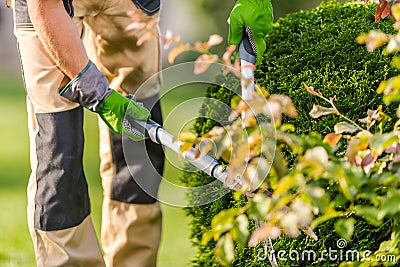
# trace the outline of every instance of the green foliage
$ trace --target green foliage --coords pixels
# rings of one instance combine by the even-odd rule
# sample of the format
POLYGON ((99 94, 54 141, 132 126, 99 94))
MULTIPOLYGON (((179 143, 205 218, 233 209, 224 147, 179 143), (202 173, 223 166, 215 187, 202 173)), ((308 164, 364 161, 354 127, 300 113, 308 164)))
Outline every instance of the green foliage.
MULTIPOLYGON (((378 51, 369 54, 365 48, 356 43, 357 36, 372 29, 380 29, 386 32, 393 32, 392 21, 384 20, 377 24, 373 21, 376 5, 350 4, 339 4, 331 2, 311 11, 294 13, 278 21, 267 37, 267 50, 256 74, 257 82, 271 93, 289 95, 300 114, 296 120, 285 119, 295 126, 296 134, 306 135, 314 131, 323 135, 332 132, 341 119, 332 115, 325 116, 317 120, 308 115, 314 103, 325 104, 303 89, 302 81, 316 88, 327 97, 337 97, 336 108, 354 121, 362 117, 368 108, 377 109, 383 102, 381 95, 377 95, 375 91, 381 81, 399 73, 389 66, 390 58, 384 56, 378 51)), ((359 214, 350 213, 333 220, 322 220, 315 232, 320 238, 317 242, 303 234, 293 240, 283 236, 275 242, 274 249, 287 251, 295 250, 314 249, 321 252, 325 249, 337 247, 337 240, 341 237, 351 240, 346 247, 352 250, 377 250, 382 241, 389 240, 392 232, 386 230, 393 227, 393 221, 379 219, 375 207, 361 201, 359 214), (381 226, 377 228, 370 225, 371 221, 381 226), (364 216, 368 221, 361 220, 359 215, 364 216)), ((212 218, 222 210, 244 206, 246 202, 243 197, 238 201, 230 194, 210 204, 199 207, 186 208, 186 212, 192 219, 192 239, 198 250, 193 266, 220 266, 213 253, 216 243, 212 240, 205 245, 203 234, 212 229, 212 218)), ((268 260, 260 261, 258 257, 261 245, 254 248, 236 245, 233 266, 270 266, 268 260)), ((344 211, 347 207, 353 192, 346 184, 334 185, 328 183, 327 188, 340 211, 340 202, 344 211), (343 193, 339 194, 335 193, 340 189, 343 193)), ((207 96, 217 99, 229 104, 234 92, 219 86, 211 86, 208 90, 207 96)), ((201 173, 184 175, 183 181, 190 186, 208 183, 213 179, 201 173)), ((200 116, 195 125, 196 134, 203 135, 210 131, 217 122, 200 116)), ((337 266, 339 262, 326 259, 314 263, 288 260, 284 264, 291 266, 337 266)), ((344 171, 358 191, 364 189, 360 179, 362 176, 359 171, 352 171, 343 167, 340 171, 344 171)), ((201 110, 201 115, 216 114, 221 121, 228 116, 206 103, 201 110)), ((395 190, 380 203, 388 213, 399 194, 395 190)), ((220 76, 216 79, 225 79, 226 87, 239 89, 239 84, 236 78, 220 76)), ((304 145, 312 147, 319 144, 320 137, 304 137, 305 141, 304 145)), ((391 248, 396 247, 398 238, 394 236, 393 241, 383 244, 391 248)), ((318 199, 316 194, 315 202, 319 202, 321 211, 326 205, 324 198, 318 199)), ((395 110, 392 106, 383 110, 393 117, 395 110)), ((344 176, 337 175, 339 181, 344 181, 344 176)), ((340 163, 336 162, 334 166, 339 167, 340 163)), ((195 200, 197 196, 188 196, 195 200)), ((250 225, 250 229, 254 229, 254 225, 250 225)), ((344 152, 343 146, 340 150, 344 152)))
MULTIPOLYGON (((298 110, 299 114, 298 118, 289 122, 295 125, 297 134, 313 132, 327 133, 333 130, 333 126, 339 122, 339 118, 326 117, 316 121, 308 114, 314 103, 319 104, 324 102, 319 102, 305 91, 301 83, 305 83, 319 89, 327 97, 337 96, 337 108, 354 120, 360 119, 360 114, 364 114, 367 108, 376 109, 382 102, 382 96, 377 95, 375 91, 381 81, 398 74, 397 70, 390 68, 390 57, 383 57, 380 51, 370 53, 356 42, 357 37, 362 33, 377 29, 387 32, 394 32, 393 22, 388 18, 377 23, 374 22, 374 12, 376 5, 357 3, 359 4, 342 4, 329 3, 309 12, 300 12, 289 15, 285 18, 278 21, 266 39, 268 48, 265 54, 256 74, 256 78, 260 85, 268 89, 272 93, 289 95, 298 110)), ((394 115, 394 109, 388 109, 388 115, 394 115)))

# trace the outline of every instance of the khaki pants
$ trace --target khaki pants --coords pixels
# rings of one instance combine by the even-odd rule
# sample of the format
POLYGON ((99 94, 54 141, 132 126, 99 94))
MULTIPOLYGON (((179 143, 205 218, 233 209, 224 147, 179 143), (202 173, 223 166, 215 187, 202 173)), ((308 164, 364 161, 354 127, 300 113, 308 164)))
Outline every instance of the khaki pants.
MULTIPOLYGON (((131 163, 125 161, 122 143, 123 137, 111 134, 104 124, 100 123, 100 141, 101 173, 104 191, 102 230, 102 247, 105 254, 103 258, 90 215, 90 204, 87 185, 82 163, 84 141, 83 134, 83 108, 58 95, 58 90, 69 81, 65 74, 54 64, 45 51, 30 21, 25 0, 15 0, 13 4, 16 34, 27 95, 28 124, 30 139, 31 174, 28 186, 28 224, 32 237, 38 266, 155 266, 157 253, 161 234, 161 213, 159 204, 155 199, 163 169, 163 157, 162 148, 147 141, 131 144, 137 152, 131 158, 140 168, 130 168, 131 163), (137 181, 142 179, 153 182, 143 187, 137 181), (142 160, 144 154, 148 155, 149 161, 142 160)), ((126 11, 133 11, 140 15, 143 21, 148 21, 152 18, 145 14, 134 5, 131 0, 94 1, 74 0, 75 20, 89 57, 108 78, 111 87, 123 93, 136 93, 138 98, 150 109, 154 120, 161 122, 161 110, 157 98, 159 77, 155 76, 146 85, 145 90, 137 90, 142 83, 159 71, 159 43, 157 39, 151 39, 138 48, 135 41, 144 31, 131 31, 127 34, 124 29, 132 21, 126 16, 126 11)), ((71 13, 66 0, 66 10, 71 13)))

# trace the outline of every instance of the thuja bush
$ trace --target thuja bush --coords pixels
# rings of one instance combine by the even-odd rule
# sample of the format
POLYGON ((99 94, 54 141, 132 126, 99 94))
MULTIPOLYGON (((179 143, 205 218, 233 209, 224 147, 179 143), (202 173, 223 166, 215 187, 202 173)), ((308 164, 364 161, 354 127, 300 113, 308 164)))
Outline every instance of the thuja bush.
MULTIPOLYGON (((299 112, 298 118, 289 122, 296 126, 296 132, 300 134, 313 131, 323 133, 331 131, 340 118, 323 118, 317 121, 308 114, 316 100, 303 89, 302 82, 317 88, 328 97, 337 97, 337 108, 343 111, 352 119, 357 119, 365 112, 366 108, 376 108, 382 104, 382 97, 375 92, 381 81, 398 74, 398 70, 389 67, 390 58, 382 56, 380 50, 370 54, 364 47, 359 45, 356 40, 361 33, 376 29, 388 33, 395 32, 392 21, 388 18, 375 24, 375 4, 352 3, 342 4, 331 2, 311 11, 294 13, 278 21, 267 38, 267 50, 258 69, 256 77, 260 85, 265 87, 272 93, 289 95, 299 112)), ((394 108, 384 110, 393 115, 394 108)))
MULTIPOLYGON (((323 135, 333 131, 334 126, 339 122, 339 118, 331 116, 316 120, 310 117, 309 113, 317 99, 306 91, 302 85, 303 82, 316 88, 327 97, 336 97, 336 107, 351 119, 356 121, 369 109, 375 109, 383 103, 382 96, 376 94, 376 89, 381 81, 399 73, 390 67, 390 58, 382 55, 380 51, 370 53, 357 43, 356 39, 361 33, 376 29, 389 33, 393 31, 393 21, 383 20, 376 24, 374 16, 376 5, 372 4, 350 3, 342 4, 330 2, 312 10, 295 13, 277 21, 267 37, 267 50, 261 62, 257 67, 256 78, 257 83, 264 87, 272 94, 282 94, 290 96, 299 114, 295 120, 284 118, 286 122, 294 125, 296 134, 307 135, 313 132, 323 135)), ((194 244, 199 250, 193 261, 193 266, 221 266, 213 253, 216 243, 212 241, 206 244, 202 240, 203 234, 211 229, 211 219, 222 210, 243 206, 247 199, 229 194, 210 204, 198 207, 187 208, 186 212, 191 217, 192 238, 194 244)), ((314 230, 320 239, 316 242, 303 235, 293 239, 282 237, 274 242, 274 250, 297 251, 313 249, 320 252, 328 248, 337 249, 337 241, 340 237, 334 230, 334 221, 328 221, 314 230)), ((376 229, 360 218, 356 216, 353 239, 346 247, 352 250, 376 250, 381 241, 390 239, 390 232, 384 230, 392 221, 387 221, 376 229)), ((236 246, 233 266, 270 266, 269 261, 260 259, 260 245, 255 248, 236 246)), ((220 100, 228 104, 235 93, 230 89, 240 90, 238 81, 232 76, 225 77, 220 76, 216 79, 222 79, 230 90, 220 86, 210 86, 206 96, 220 100)), ((218 111, 219 120, 212 120, 204 117, 217 110, 205 102, 195 126, 196 133, 202 136, 223 120, 229 115, 218 111)), ((314 262, 286 258, 284 265, 297 266, 338 266, 339 259, 333 260, 327 257, 314 262)), ((196 186, 210 182, 213 179, 201 173, 188 173, 182 178, 188 186, 196 186)), ((385 106, 384 111, 391 116, 396 112, 394 108, 385 106)), ((187 196, 195 202, 197 196, 187 196)), ((331 188, 331 193, 335 195, 335 188, 331 188)), ((345 151, 343 147, 337 151, 345 151)))
MULTIPOLYGON (((382 96, 375 93, 381 81, 398 74, 398 70, 390 67, 390 57, 383 56, 380 50, 370 53, 356 42, 357 37, 364 32, 368 32, 373 29, 389 33, 395 32, 392 21, 388 18, 375 24, 375 13, 376 5, 357 3, 339 4, 332 2, 309 12, 301 12, 289 15, 285 19, 278 21, 277 25, 269 35, 267 39, 267 51, 263 58, 263 62, 258 66, 257 81, 271 92, 290 96, 298 111, 298 118, 287 121, 295 126, 296 134, 307 134, 311 132, 317 132, 324 135, 332 131, 335 124, 341 121, 339 117, 327 116, 317 120, 312 118, 309 113, 315 103, 322 104, 304 90, 300 83, 304 82, 316 88, 327 97, 337 97, 336 106, 350 118, 357 121, 367 109, 376 109, 379 105, 383 105, 382 96)), ((341 238, 334 230, 334 220, 325 223, 316 230, 316 234, 320 237, 320 241, 315 242, 305 235, 295 239, 281 238, 275 243, 275 249, 289 251, 313 248, 320 252, 327 248, 337 249, 337 241, 341 238)), ((377 250, 381 242, 389 237, 391 233, 385 230, 390 221, 378 228, 374 228, 364 221, 356 218, 355 233, 353 240, 347 244, 347 248, 361 251, 366 250, 377 250)), ((286 264, 299 264, 303 266, 322 266, 337 266, 337 262, 327 258, 323 262, 291 261, 288 256, 286 264)), ((384 111, 390 116, 394 116, 396 110, 394 106, 385 107, 384 111)), ((345 149, 338 149, 339 154, 345 149)), ((387 123, 388 128, 392 125, 387 123)), ((334 192, 334 188, 329 189, 334 192)))

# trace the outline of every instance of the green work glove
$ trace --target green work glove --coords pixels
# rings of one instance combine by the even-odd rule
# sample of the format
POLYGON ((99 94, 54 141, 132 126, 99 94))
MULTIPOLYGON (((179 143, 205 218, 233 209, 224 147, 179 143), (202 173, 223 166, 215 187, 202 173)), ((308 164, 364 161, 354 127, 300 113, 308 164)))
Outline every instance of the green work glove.
POLYGON ((273 18, 273 10, 271 0, 237 0, 235 5, 231 12, 229 19, 230 24, 229 29, 228 44, 238 46, 243 37, 244 34, 247 34, 258 63, 266 49, 265 37, 268 31, 272 28, 273 18))
POLYGON ((84 107, 99 114, 102 119, 109 127, 113 133, 120 134, 125 133, 132 139, 136 141, 146 138, 142 135, 133 135, 131 132, 127 131, 123 125, 123 121, 126 115, 138 120, 148 120, 150 117, 150 112, 141 105, 134 101, 125 97, 116 91, 109 88, 108 82, 104 75, 103 75, 90 60, 88 64, 78 76, 73 79, 64 87, 60 89, 59 94, 73 102, 79 103, 84 107))
POLYGON ((128 115, 133 118, 137 120, 147 121, 150 117, 150 114, 148 110, 139 104, 125 97, 113 89, 112 91, 104 100, 100 105, 98 110, 96 111, 105 123, 108 125, 112 132, 119 134, 123 133, 128 135, 131 139, 138 140, 144 139, 140 136, 131 136, 129 131, 126 131, 122 124, 123 119, 128 115))

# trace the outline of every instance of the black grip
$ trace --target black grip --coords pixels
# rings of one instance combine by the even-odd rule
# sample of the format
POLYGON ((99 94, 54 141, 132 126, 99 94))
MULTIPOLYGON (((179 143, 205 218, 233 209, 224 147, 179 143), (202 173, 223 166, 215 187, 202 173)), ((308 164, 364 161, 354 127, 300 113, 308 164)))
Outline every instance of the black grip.
POLYGON ((244 32, 242 40, 242 42, 246 52, 251 55, 256 57, 256 55, 255 51, 253 51, 252 45, 251 45, 249 37, 247 33, 245 32, 244 32))
POLYGON ((255 65, 257 56, 255 51, 253 50, 253 46, 252 46, 248 35, 246 31, 244 31, 242 40, 239 44, 238 50, 240 59, 247 60, 245 61, 249 62, 255 65))

